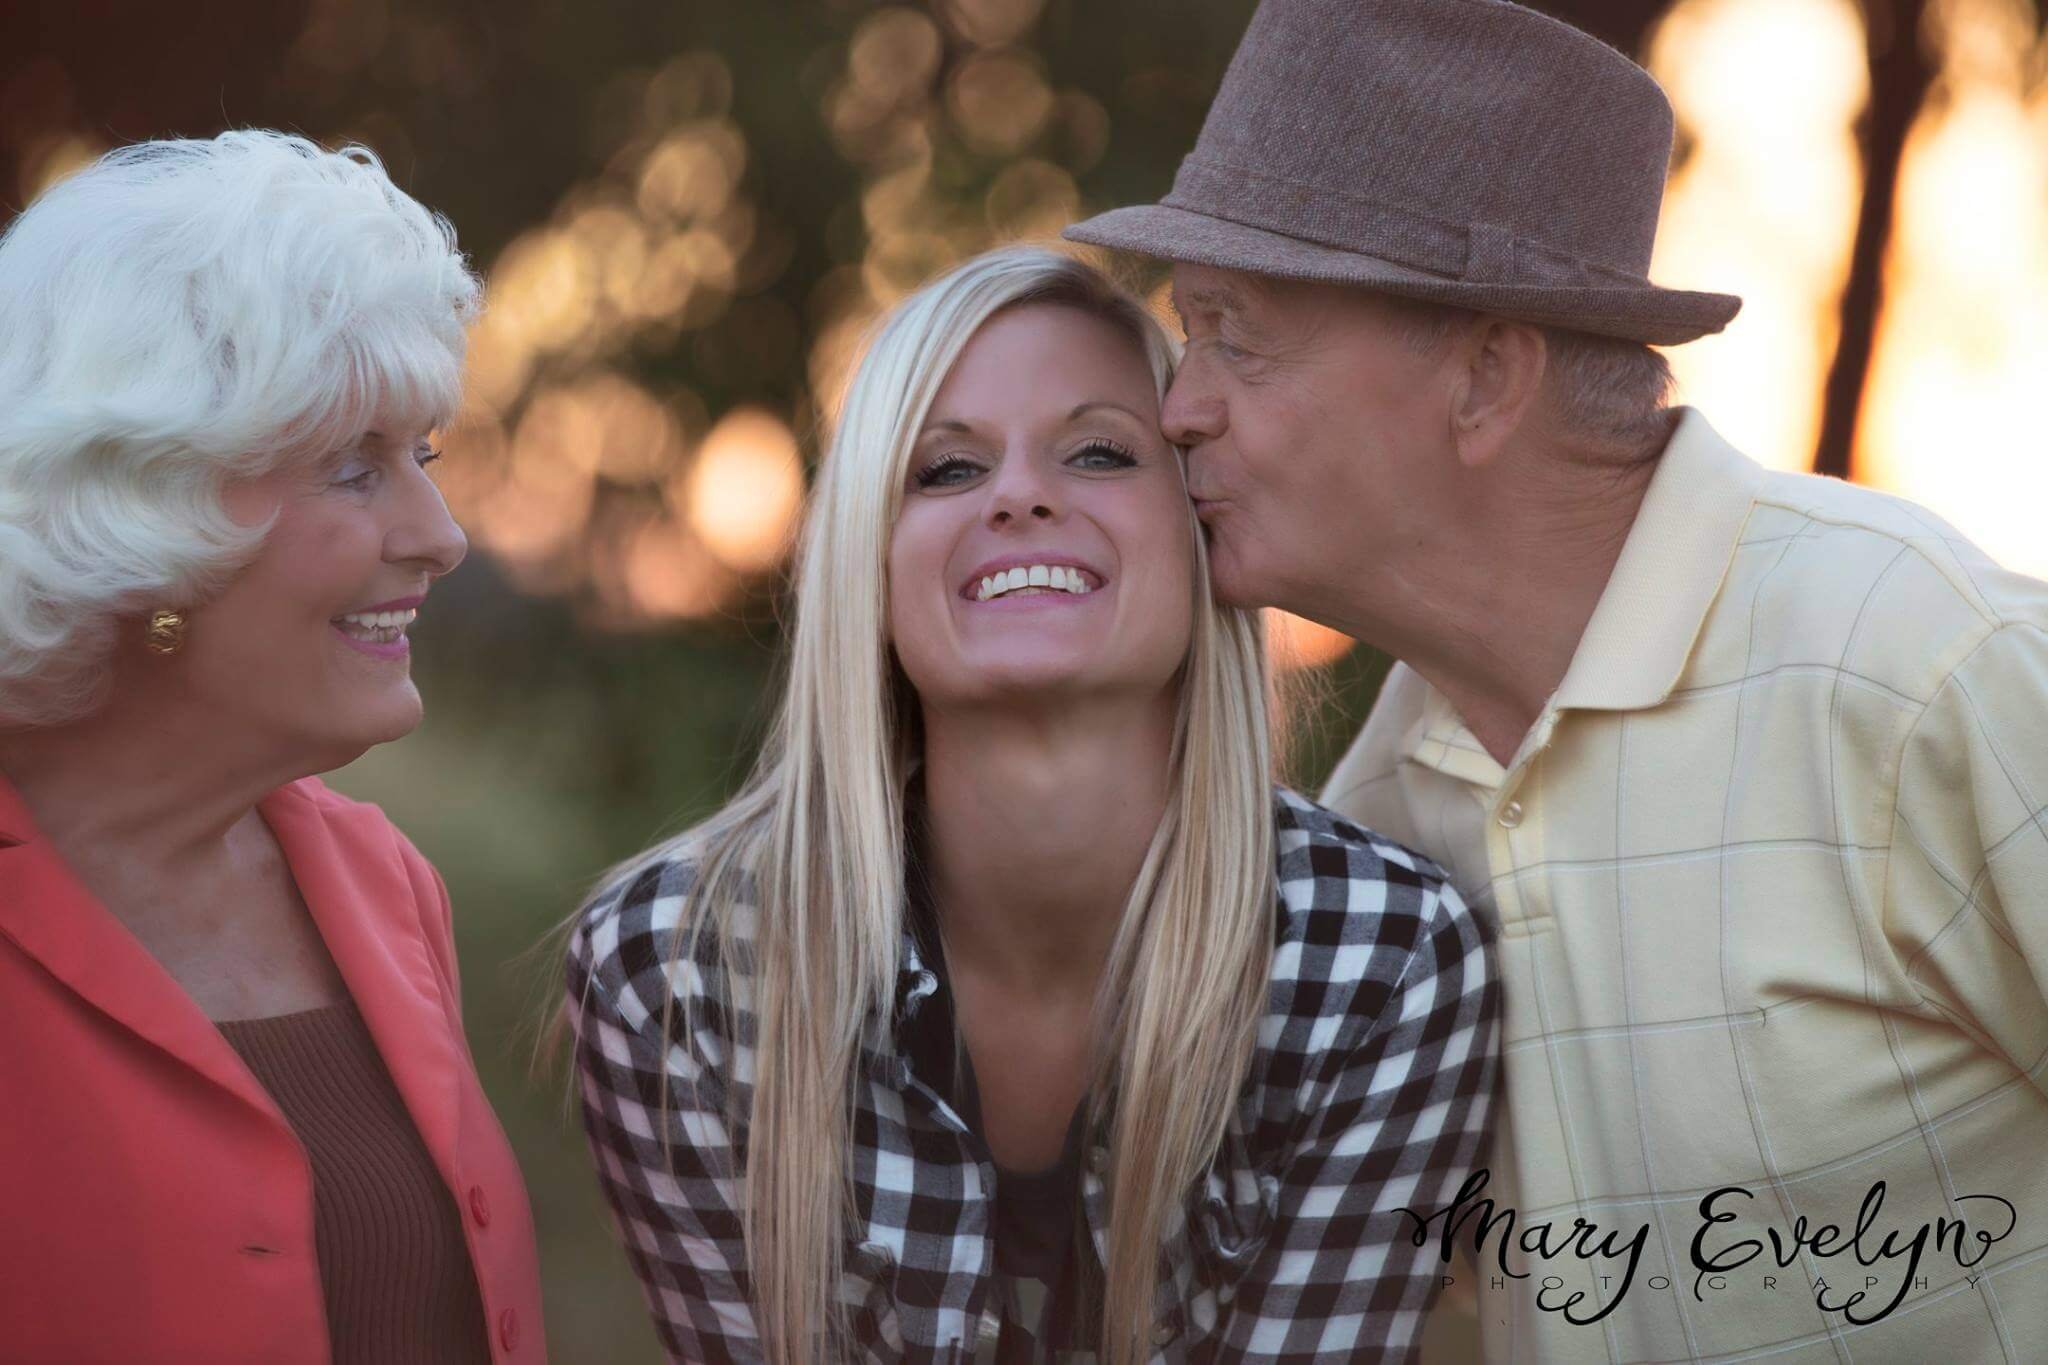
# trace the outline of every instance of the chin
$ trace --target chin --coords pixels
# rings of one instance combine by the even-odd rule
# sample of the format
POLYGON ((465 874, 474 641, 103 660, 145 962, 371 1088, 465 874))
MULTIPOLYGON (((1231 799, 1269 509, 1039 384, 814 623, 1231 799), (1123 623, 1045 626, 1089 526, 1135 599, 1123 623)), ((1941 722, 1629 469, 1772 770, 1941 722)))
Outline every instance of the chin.
POLYGON ((1089 673, 1087 663, 1064 650, 1021 651, 964 660, 964 669, 955 675, 960 684, 957 695, 978 704, 1021 704, 1056 696, 1086 685, 1089 673))
POLYGON ((1248 610, 1277 606, 1275 597, 1269 588, 1259 582, 1256 574, 1247 572, 1237 557, 1226 549, 1212 548, 1210 555, 1209 572, 1211 594, 1218 603, 1226 607, 1248 610))
POLYGON ((329 737, 335 748, 350 748, 356 756, 377 745, 404 738, 418 728, 423 718, 423 706, 417 693, 408 685, 403 696, 394 696, 375 706, 367 706, 340 718, 342 722, 329 737))

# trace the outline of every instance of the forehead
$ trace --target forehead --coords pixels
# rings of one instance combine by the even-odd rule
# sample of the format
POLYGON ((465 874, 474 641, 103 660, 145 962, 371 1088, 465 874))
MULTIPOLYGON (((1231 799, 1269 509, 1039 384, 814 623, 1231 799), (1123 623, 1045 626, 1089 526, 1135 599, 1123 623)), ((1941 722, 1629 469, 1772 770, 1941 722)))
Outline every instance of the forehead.
POLYGON ((1156 404, 1156 382, 1143 349, 1124 329, 1085 310, 1064 304, 1028 303, 1001 310, 982 324, 963 348, 936 394, 931 411, 935 420, 963 409, 981 411, 1065 407, 1092 398, 1113 399, 1125 404, 1156 404))
POLYGON ((1237 314, 1248 313, 1272 295, 1271 282, 1250 273, 1193 263, 1174 263, 1171 280, 1171 299, 1176 310, 1184 315, 1193 312, 1237 314))
POLYGON ((1239 323, 1249 335, 1272 342, 1381 345, 1400 333, 1400 302, 1365 288, 1330 282, 1294 280, 1181 262, 1174 267, 1172 281, 1173 304, 1182 317, 1215 317, 1239 323))

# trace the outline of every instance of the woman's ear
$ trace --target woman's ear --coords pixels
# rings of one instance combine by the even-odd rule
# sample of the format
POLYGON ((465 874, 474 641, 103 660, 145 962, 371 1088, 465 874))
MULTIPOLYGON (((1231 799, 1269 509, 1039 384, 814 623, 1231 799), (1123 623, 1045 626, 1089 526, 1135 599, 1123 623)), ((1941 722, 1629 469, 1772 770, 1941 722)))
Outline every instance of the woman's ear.
POLYGON ((1456 353, 1463 368, 1452 391, 1451 434, 1461 465, 1477 468, 1495 459, 1534 411, 1547 364, 1547 347, 1540 328, 1530 323, 1483 316, 1461 341, 1456 353))

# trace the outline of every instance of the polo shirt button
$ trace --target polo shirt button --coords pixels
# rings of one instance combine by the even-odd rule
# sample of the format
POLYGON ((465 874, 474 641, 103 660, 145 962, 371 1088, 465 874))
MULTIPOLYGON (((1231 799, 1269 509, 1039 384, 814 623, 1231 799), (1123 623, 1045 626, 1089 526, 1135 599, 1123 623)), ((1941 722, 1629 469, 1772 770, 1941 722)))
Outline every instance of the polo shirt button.
POLYGON ((1512 829, 1516 827, 1521 823, 1524 811, 1522 804, 1517 800, 1511 800, 1501 808, 1498 817, 1498 822, 1502 827, 1512 829))
POLYGON ((482 1185, 474 1185, 469 1192, 469 1206, 475 1222, 479 1228, 487 1228, 491 1220, 490 1205, 482 1185))
POLYGON ((515 1309, 507 1308, 501 1313, 499 1321, 499 1337, 502 1348, 508 1352, 515 1349, 519 1339, 519 1321, 515 1309))

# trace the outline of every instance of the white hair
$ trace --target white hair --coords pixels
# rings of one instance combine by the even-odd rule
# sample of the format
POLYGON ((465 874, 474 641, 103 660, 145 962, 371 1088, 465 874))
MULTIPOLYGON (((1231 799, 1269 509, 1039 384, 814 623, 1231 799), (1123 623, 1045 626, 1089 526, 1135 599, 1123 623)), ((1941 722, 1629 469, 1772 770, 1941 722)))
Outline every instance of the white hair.
POLYGON ((466 327, 479 309, 480 287, 456 248, 451 225, 393 186, 374 153, 355 145, 331 153, 300 137, 247 129, 204 140, 163 140, 121 147, 49 190, 0 235, 0 602, 0 725, 51 725, 89 713, 99 703, 119 621, 150 608, 201 603, 249 559, 269 528, 236 526, 221 507, 223 484, 342 449, 383 419, 428 428, 449 419, 458 403, 466 327))
MULTIPOLYGON (((1608 465, 1629 463, 1659 455, 1669 435, 1667 409, 1675 384, 1667 356, 1644 343, 1533 323, 1544 338, 1546 355, 1542 393, 1556 427, 1593 463, 1608 465)), ((1378 298, 1408 346, 1426 357, 1439 354, 1457 328, 1480 315, 1469 309, 1381 294, 1378 298)))

